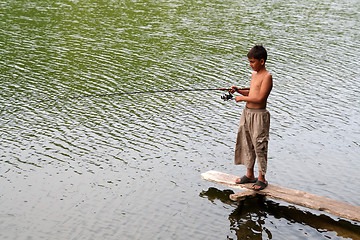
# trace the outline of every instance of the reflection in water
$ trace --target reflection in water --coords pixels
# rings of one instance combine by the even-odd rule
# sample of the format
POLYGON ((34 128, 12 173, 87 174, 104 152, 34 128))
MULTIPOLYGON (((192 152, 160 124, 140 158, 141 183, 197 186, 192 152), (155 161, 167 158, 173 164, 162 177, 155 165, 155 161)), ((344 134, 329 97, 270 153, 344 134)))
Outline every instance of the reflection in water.
MULTIPOLYGON (((317 215, 308 211, 301 210, 293 206, 282 206, 278 203, 261 196, 254 198, 250 198, 240 202, 236 206, 234 202, 229 199, 229 195, 235 192, 231 190, 221 190, 211 187, 206 191, 201 191, 200 196, 209 200, 214 203, 218 200, 227 205, 228 205, 235 206, 232 212, 229 215, 230 227, 230 231, 235 233, 237 239, 273 239, 273 236, 270 225, 275 225, 274 221, 269 221, 270 218, 287 220, 289 225, 295 224, 299 224, 303 226, 307 226, 312 228, 321 234, 325 235, 329 232, 336 232, 337 236, 345 238, 360 239, 360 226, 355 223, 341 219, 337 221, 325 214, 317 215)), ((228 239, 231 239, 228 235, 228 239)))
POLYGON ((219 190, 216 188, 211 187, 206 191, 202 191, 200 194, 201 197, 205 197, 209 200, 214 203, 216 201, 214 200, 219 200, 225 204, 234 205, 234 202, 230 200, 229 196, 235 193, 231 190, 219 190))

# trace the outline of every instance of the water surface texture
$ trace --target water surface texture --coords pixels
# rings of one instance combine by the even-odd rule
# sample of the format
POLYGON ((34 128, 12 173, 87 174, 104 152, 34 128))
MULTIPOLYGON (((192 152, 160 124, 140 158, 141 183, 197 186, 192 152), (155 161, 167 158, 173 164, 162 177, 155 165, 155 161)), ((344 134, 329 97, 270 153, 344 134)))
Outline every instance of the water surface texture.
POLYGON ((81 1, 9 0, 0 3, 0 239, 350 239, 360 238, 360 224, 320 212, 269 199, 253 199, 238 205, 227 199, 231 191, 221 186, 201 180, 200 174, 211 169, 243 176, 245 167, 232 165, 237 126, 244 103, 220 100, 221 92, 213 91, 78 97, 87 95, 138 91, 228 87, 232 85, 249 86, 251 73, 246 54, 254 44, 263 44, 268 51, 267 69, 273 74, 274 86, 267 106, 271 114, 268 177, 270 183, 313 193, 360 206, 360 74, 359 70, 360 42, 360 5, 358 0, 323 1, 307 0, 303 1, 187 0, 134 1, 88 0, 81 1))

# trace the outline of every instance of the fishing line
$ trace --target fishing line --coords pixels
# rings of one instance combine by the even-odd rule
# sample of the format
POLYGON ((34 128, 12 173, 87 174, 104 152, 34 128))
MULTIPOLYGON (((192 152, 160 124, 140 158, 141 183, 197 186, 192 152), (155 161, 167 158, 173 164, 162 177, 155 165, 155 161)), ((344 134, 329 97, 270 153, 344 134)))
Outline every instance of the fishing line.
MULTIPOLYGON (((229 88, 199 88, 197 89, 181 89, 159 90, 152 90, 125 92, 103 93, 92 94, 88 94, 76 96, 67 96, 59 97, 52 100, 69 99, 79 99, 83 98, 100 97, 116 96, 125 95, 145 94, 160 93, 168 93, 183 92, 204 91, 228 91, 227 95, 226 93, 220 98, 224 100, 225 101, 234 99, 233 98, 233 96, 230 91, 233 89, 229 88)), ((237 90, 248 90, 251 88, 237 88, 237 90)), ((45 99, 38 101, 40 102, 49 101, 49 99, 45 99)))
MULTIPOLYGON (((108 93, 98 94, 92 94, 77 96, 69 97, 65 97, 63 98, 74 99, 84 98, 95 97, 105 97, 109 96, 128 95, 140 94, 161 93, 181 92, 202 91, 229 91, 229 93, 221 97, 221 99, 228 100, 232 99, 233 97, 231 93, 230 93, 231 88, 200 88, 198 89, 182 89, 162 90, 153 90, 143 91, 123 92, 108 93)), ((249 88, 238 88, 238 90, 249 90, 249 88)))

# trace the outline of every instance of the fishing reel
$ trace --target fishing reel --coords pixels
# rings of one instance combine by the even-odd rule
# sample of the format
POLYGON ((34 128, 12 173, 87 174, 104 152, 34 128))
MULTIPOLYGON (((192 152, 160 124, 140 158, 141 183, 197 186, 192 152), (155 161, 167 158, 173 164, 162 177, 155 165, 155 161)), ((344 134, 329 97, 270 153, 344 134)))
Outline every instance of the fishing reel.
POLYGON ((228 94, 225 93, 222 97, 221 95, 221 99, 223 99, 225 101, 232 100, 233 99, 233 95, 229 92, 228 94))

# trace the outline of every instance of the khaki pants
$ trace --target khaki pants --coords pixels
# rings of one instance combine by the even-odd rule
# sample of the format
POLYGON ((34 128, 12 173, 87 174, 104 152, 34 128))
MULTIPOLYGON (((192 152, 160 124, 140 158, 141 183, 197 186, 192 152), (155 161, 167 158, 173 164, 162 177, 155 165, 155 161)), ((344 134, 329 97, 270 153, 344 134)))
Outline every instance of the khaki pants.
POLYGON ((265 109, 250 109, 245 107, 241 116, 237 136, 235 151, 235 166, 240 164, 244 165, 248 168, 253 168, 257 158, 259 170, 264 174, 265 174, 267 170, 267 156, 269 136, 270 118, 270 113, 265 109))

